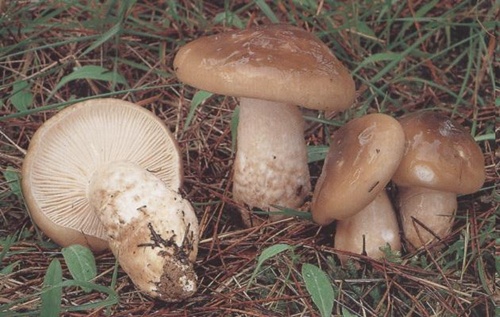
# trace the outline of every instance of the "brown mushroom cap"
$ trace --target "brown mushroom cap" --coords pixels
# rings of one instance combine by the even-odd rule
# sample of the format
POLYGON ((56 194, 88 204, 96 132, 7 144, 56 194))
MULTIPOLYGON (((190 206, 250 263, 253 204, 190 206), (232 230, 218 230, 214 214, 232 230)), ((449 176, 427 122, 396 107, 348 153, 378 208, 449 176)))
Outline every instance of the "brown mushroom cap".
POLYGON ((22 191, 32 219, 44 232, 58 244, 65 246, 77 243, 88 246, 94 250, 99 251, 108 247, 106 231, 89 204, 87 188, 92 175, 97 168, 112 161, 124 160, 136 163, 154 174, 176 191, 180 188, 182 181, 182 165, 176 142, 164 123, 147 110, 128 102, 114 99, 94 99, 73 105, 63 110, 47 121, 38 129, 32 139, 22 167, 22 191))
POLYGON ((312 34, 302 29, 288 25, 277 24, 260 26, 244 30, 229 32, 200 38, 189 43, 181 48, 176 55, 174 62, 174 70, 180 80, 197 88, 225 95, 266 100, 303 106, 307 108, 329 110, 343 110, 351 105, 355 96, 355 85, 347 69, 342 65, 325 44, 312 34))
POLYGON ((321 175, 317 182, 313 197, 311 210, 314 221, 321 225, 325 225, 335 220, 341 220, 351 217, 369 204, 387 184, 396 170, 403 155, 404 147, 404 133, 401 126, 396 119, 384 114, 370 114, 353 120, 349 122, 334 133, 329 151, 326 158, 321 175))
MULTIPOLYGON (((392 251, 400 251, 401 245, 399 234, 399 228, 395 211, 384 189, 375 198, 371 203, 356 214, 346 219, 336 223, 336 231, 334 241, 334 247, 339 250, 348 251, 352 253, 361 254, 364 250, 367 255, 373 258, 384 258, 384 253, 379 249, 389 244, 392 251), (363 235, 365 244, 363 249, 363 235)), ((340 253, 339 257, 343 265, 349 257, 340 253)))
POLYGON ((399 167, 393 177, 393 181, 399 186, 412 187, 422 187, 461 194, 473 193, 481 188, 485 179, 484 157, 479 147, 470 134, 463 127, 446 116, 434 112, 427 111, 410 114, 399 120, 405 132, 407 143, 405 153, 399 167))

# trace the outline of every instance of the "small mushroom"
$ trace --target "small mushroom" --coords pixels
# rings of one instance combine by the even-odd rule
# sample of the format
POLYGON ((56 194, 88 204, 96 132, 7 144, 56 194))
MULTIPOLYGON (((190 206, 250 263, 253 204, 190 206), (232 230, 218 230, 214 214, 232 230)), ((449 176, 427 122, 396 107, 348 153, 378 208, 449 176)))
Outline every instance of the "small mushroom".
POLYGON ((198 224, 193 208, 178 192, 182 182, 182 167, 177 144, 167 127, 150 112, 134 104, 114 99, 94 99, 70 106, 46 121, 36 132, 32 139, 22 167, 22 189, 28 209, 33 220, 47 235, 60 245, 83 244, 98 252, 109 246, 125 271, 140 290, 152 296, 168 301, 182 300, 196 292, 196 277, 192 264, 196 258, 198 239, 198 224))
POLYGON ((397 120, 385 114, 369 114, 350 121, 335 132, 332 137, 330 148, 324 163, 322 171, 315 188, 313 196, 311 209, 313 220, 320 225, 326 225, 336 220, 344 220, 353 216, 372 202, 388 183, 398 166, 403 155, 405 139, 403 129, 397 120))
MULTIPOLYGON (((393 251, 399 251, 401 247, 398 224, 396 214, 385 190, 381 190, 371 203, 353 216, 336 222, 336 228, 334 240, 334 246, 336 249, 358 254, 366 253, 367 256, 377 259, 383 258, 385 255, 381 248, 389 245, 393 251)), ((344 266, 350 256, 340 253, 339 258, 344 266)))
POLYGON ((482 187, 485 179, 484 159, 481 150, 472 137, 461 125, 444 115, 429 111, 424 111, 407 115, 399 120, 404 130, 406 137, 406 148, 404 156, 392 179, 398 187, 400 192, 398 206, 402 221, 402 227, 410 248, 418 248, 437 239, 442 239, 450 232, 455 212, 457 207, 456 194, 467 194, 474 193, 482 187))
MULTIPOLYGON (((354 82, 347 70, 337 59, 325 44, 312 34, 299 28, 288 25, 266 25, 204 37, 191 42, 180 49, 174 60, 174 68, 179 80, 204 90, 240 98, 240 110, 237 137, 237 152, 234 166, 233 193, 235 201, 264 210, 273 210, 275 206, 294 208, 300 207, 310 190, 310 178, 307 163, 307 152, 304 137, 304 120, 296 104, 312 109, 333 110, 343 110, 351 105, 355 96, 354 82)), ((250 214, 242 214, 246 223, 251 224, 250 214)))

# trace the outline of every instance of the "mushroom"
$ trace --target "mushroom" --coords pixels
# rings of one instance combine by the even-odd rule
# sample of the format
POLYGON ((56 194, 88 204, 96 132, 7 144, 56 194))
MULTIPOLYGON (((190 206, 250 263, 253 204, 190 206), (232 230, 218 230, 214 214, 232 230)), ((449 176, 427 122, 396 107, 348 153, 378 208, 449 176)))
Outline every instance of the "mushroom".
POLYGON ((152 296, 168 301, 182 300, 196 292, 196 277, 192 264, 196 258, 198 239, 198 223, 193 209, 189 202, 183 199, 178 191, 182 184, 182 166, 176 142, 166 126, 150 112, 132 103, 114 99, 94 99, 70 106, 46 121, 34 134, 22 166, 22 191, 32 219, 47 235, 60 245, 83 244, 98 252, 110 248, 124 270, 140 290, 152 296))
MULTIPOLYGON (((346 219, 336 222, 336 228, 334 240, 334 247, 339 250, 360 254, 364 253, 368 256, 377 259, 383 258, 385 254, 380 248, 389 245, 392 251, 400 251, 401 245, 399 234, 399 228, 396 214, 385 190, 381 190, 377 195, 373 201, 360 211, 354 215, 346 219)), ((345 265, 349 257, 345 254, 338 254, 341 264, 345 265)))
POLYGON ((485 179, 484 159, 481 150, 472 137, 461 125, 444 115, 429 111, 422 111, 405 116, 399 120, 404 130, 406 137, 406 149, 402 160, 393 177, 393 181, 399 187, 399 197, 398 206, 401 217, 404 235, 409 244, 409 248, 418 248, 435 240, 444 238, 451 230, 453 217, 457 207, 456 194, 472 194, 482 187, 485 179))
POLYGON ((332 137, 329 151, 325 160, 321 174, 317 182, 313 195, 311 209, 313 220, 320 225, 326 225, 336 220, 344 220, 353 216, 372 202, 387 185, 398 166, 404 151, 405 137, 402 127, 396 119, 384 114, 377 113, 363 116, 350 121, 335 132, 332 137))
MULTIPOLYGON (((355 96, 354 83, 346 68, 339 62, 326 45, 311 33, 296 27, 278 24, 261 26, 204 37, 188 43, 178 51, 174 61, 174 69, 179 80, 200 89, 240 98, 240 109, 237 136, 237 151, 234 165, 233 194, 235 201, 246 204, 250 209, 274 210, 278 207, 299 208, 310 190, 310 178, 307 163, 307 152, 304 137, 304 121, 297 104, 308 108, 326 110, 343 110, 351 105, 355 96)), ((251 223, 250 214, 242 214, 246 224, 251 223)))

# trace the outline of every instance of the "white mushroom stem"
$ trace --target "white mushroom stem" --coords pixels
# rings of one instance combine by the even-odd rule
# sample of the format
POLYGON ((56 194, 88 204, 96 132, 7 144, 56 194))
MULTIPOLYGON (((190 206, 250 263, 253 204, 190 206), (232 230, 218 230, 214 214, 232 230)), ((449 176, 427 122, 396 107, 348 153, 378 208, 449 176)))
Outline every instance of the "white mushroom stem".
POLYGON ((179 301, 192 295, 196 290, 197 278, 192 265, 197 254, 198 234, 198 223, 192 206, 176 192, 170 189, 158 178, 134 163, 119 161, 103 166, 94 173, 88 186, 88 197, 92 207, 107 230, 110 248, 124 270, 140 290, 154 297, 167 301, 179 301))
POLYGON ((444 238, 451 230, 453 222, 453 217, 457 208, 457 201, 455 193, 446 192, 429 189, 421 187, 399 187, 398 205, 401 218, 402 228, 406 239, 412 247, 417 248, 430 243, 438 239, 444 238))
MULTIPOLYGON (((401 244, 399 234, 399 228, 395 212, 386 192, 383 189, 369 205, 354 215, 344 220, 337 221, 334 241, 334 245, 336 249, 358 254, 362 254, 363 250, 369 256, 376 259, 384 257, 384 253, 379 249, 389 244, 392 250, 397 251, 401 250, 401 244)), ((348 256, 340 254, 339 257, 343 265, 347 262, 348 256)))
POLYGON ((263 210, 275 210, 275 206, 291 208, 298 208, 303 202, 310 189, 310 180, 307 162, 307 151, 304 136, 304 121, 301 113, 297 106, 256 99, 241 98, 238 128, 237 133, 237 150, 234 168, 234 175, 233 194, 236 201, 246 204, 250 208, 259 208, 263 210))

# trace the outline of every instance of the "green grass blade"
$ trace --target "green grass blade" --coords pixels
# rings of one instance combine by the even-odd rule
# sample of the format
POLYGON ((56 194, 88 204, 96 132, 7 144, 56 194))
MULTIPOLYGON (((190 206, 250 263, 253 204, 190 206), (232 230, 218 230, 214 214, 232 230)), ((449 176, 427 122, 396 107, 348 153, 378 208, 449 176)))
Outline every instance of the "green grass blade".
POLYGON ((120 22, 114 25, 106 32, 100 37, 82 53, 82 56, 92 51, 115 36, 115 35, 119 34, 122 28, 122 23, 120 22))
POLYGON ((311 163, 324 160, 329 150, 329 146, 320 145, 317 145, 313 146, 308 146, 307 150, 308 156, 308 163, 311 163))
POLYGON ((198 106, 202 104, 208 98, 213 95, 213 93, 201 90, 196 92, 192 99, 190 106, 189 112, 186 118, 184 127, 183 131, 186 132, 189 127, 194 116, 196 110, 198 106))
POLYGON ((266 2, 262 0, 255 0, 256 5, 260 8, 266 17, 273 23, 278 23, 280 22, 272 10, 266 2))
POLYGON ((114 83, 118 83, 126 85, 127 83, 124 77, 116 72, 107 69, 100 66, 94 65, 86 65, 81 67, 76 68, 73 72, 68 75, 64 76, 56 86, 49 96, 48 100, 62 87, 69 82, 80 79, 90 79, 97 80, 106 81, 114 83))

